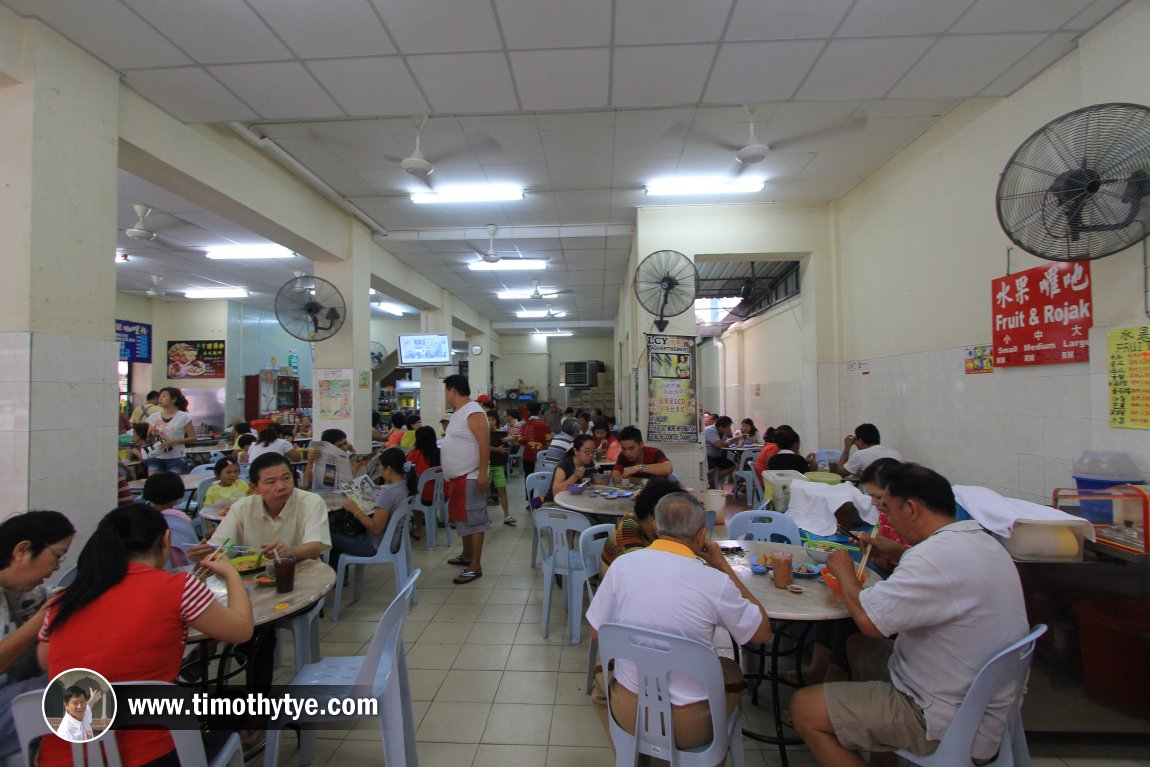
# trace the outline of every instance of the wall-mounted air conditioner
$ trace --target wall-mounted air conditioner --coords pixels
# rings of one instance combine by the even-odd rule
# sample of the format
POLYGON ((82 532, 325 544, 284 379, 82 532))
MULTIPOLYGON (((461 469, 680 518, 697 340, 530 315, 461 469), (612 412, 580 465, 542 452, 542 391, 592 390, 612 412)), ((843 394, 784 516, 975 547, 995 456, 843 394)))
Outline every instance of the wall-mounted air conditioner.
POLYGON ((597 386, 597 374, 606 370, 603 361, 569 361, 561 364, 559 386, 569 388, 587 388, 597 386))

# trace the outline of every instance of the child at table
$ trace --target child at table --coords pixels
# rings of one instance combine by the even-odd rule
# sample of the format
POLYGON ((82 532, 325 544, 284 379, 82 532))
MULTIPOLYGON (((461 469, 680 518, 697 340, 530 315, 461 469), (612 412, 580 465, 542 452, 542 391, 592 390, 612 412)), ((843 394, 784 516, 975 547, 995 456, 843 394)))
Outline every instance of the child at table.
MULTIPOLYGON (((197 543, 195 538, 187 539, 192 519, 183 511, 174 507, 185 498, 186 490, 181 476, 172 472, 162 471, 151 474, 145 483, 141 498, 162 514, 178 540, 171 542, 186 545, 197 543)), ((172 546, 171 553, 171 567, 181 567, 187 565, 188 560, 183 549, 172 546)))
POLYGON ((240 477, 240 469, 238 461, 233 458, 225 457, 216 462, 213 470, 217 480, 208 490, 203 500, 203 506, 225 506, 230 507, 231 503, 249 494, 250 488, 248 482, 240 477))

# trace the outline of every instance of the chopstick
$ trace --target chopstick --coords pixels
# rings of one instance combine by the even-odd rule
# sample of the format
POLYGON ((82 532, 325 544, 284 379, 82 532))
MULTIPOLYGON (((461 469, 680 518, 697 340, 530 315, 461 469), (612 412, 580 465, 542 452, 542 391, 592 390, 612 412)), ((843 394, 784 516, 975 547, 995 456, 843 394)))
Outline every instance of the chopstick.
POLYGON ((859 564, 855 571, 856 580, 861 581, 863 573, 870 556, 873 545, 873 538, 878 534, 879 526, 877 523, 873 528, 870 535, 871 541, 868 541, 859 564))
MULTIPOLYGON (((209 561, 215 561, 220 553, 227 547, 230 542, 230 538, 226 538, 215 550, 208 555, 205 559, 209 561)), ((201 565, 197 565, 193 572, 193 576, 200 578, 209 571, 201 565)))

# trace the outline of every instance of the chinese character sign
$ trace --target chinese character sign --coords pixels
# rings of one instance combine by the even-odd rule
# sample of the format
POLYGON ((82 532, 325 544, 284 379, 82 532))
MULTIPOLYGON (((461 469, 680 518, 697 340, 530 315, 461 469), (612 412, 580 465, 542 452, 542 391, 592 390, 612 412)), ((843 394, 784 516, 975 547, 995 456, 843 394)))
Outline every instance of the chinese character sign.
POLYGON ((225 360, 225 341, 173 341, 168 343, 168 379, 225 378, 226 371, 225 360))
POLYGON ((152 359, 151 348, 152 324, 126 321, 117 319, 115 323, 115 330, 116 338, 120 345, 120 351, 119 360, 138 363, 150 363, 152 359))
POLYGON ((1108 369, 1108 383, 1110 394, 1110 425, 1114 427, 1150 429, 1150 327, 1112 329, 1107 335, 1108 369))
POLYGON ((688 336, 648 335, 648 421, 645 439, 652 442, 698 442, 698 425, 696 416, 695 373, 695 338, 688 336))
POLYGON ((993 364, 998 367, 1089 361, 1088 329, 1092 326, 1092 294, 1089 262, 1062 262, 1034 268, 992 280, 993 364))

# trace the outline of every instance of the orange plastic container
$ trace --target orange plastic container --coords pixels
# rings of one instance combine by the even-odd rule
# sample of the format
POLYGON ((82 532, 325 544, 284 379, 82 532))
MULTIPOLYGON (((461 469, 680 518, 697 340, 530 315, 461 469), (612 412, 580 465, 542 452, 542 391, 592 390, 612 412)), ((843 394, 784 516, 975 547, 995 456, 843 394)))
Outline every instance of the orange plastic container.
MULTIPOLYGON (((838 596, 842 595, 840 580, 827 569, 822 569, 822 577, 824 581, 833 593, 838 596)), ((868 576, 865 569, 860 580, 860 584, 865 584, 868 576)))

